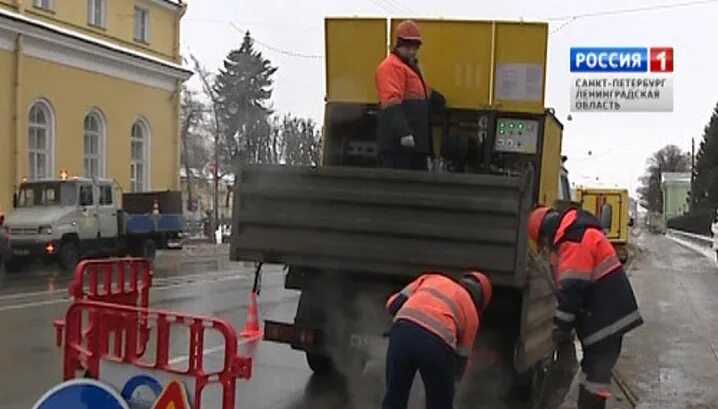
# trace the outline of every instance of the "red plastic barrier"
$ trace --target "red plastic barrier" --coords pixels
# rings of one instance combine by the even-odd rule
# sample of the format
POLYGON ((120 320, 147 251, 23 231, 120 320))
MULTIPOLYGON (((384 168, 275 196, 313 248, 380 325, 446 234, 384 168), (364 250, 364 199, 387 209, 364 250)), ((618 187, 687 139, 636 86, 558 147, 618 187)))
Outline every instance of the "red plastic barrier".
MULTIPOLYGON (((83 260, 76 266, 73 279, 68 285, 68 292, 71 300, 88 300, 144 308, 149 307, 149 292, 152 282, 153 272, 149 263, 144 258, 114 258, 83 260)), ((139 335, 137 341, 138 355, 143 356, 149 337, 149 330, 144 311, 140 312, 138 321, 139 335)), ((53 323, 56 329, 56 343, 60 347, 65 321, 58 320, 53 323)), ((91 327, 93 323, 98 322, 96 317, 91 313, 88 318, 91 327)), ((120 345, 120 340, 116 340, 115 345, 120 345)))
POLYGON ((195 378, 194 409, 200 409, 202 392, 205 386, 211 383, 220 383, 223 389, 221 409, 235 409, 236 379, 250 379, 252 363, 251 357, 238 357, 238 338, 234 329, 228 322, 218 319, 193 315, 85 300, 76 300, 70 306, 65 316, 66 330, 64 334, 63 359, 63 379, 67 380, 75 378, 78 370, 87 373, 98 380, 100 376, 100 361, 103 359, 118 363, 132 365, 139 368, 157 370, 170 374, 190 376, 195 378), (170 331, 170 324, 175 327, 182 326, 189 332, 188 359, 188 367, 184 370, 172 366, 169 359, 170 331), (222 336, 224 343, 224 355, 223 366, 219 371, 209 372, 204 368, 204 336, 207 329, 218 331, 222 336), (139 322, 140 317, 145 317, 152 327, 157 329, 155 358, 149 361, 142 360, 136 348, 139 322), (84 327, 82 318, 84 313, 94 317, 94 321, 84 327), (110 351, 109 345, 112 337, 122 342, 110 351))

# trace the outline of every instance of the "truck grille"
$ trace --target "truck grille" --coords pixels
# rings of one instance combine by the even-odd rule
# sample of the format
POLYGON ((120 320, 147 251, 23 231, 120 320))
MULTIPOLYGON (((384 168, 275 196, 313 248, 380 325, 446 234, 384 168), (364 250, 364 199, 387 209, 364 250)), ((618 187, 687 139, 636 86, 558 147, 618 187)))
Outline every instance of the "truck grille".
POLYGON ((13 235, 34 235, 38 233, 38 229, 36 228, 11 228, 10 230, 10 234, 13 235))

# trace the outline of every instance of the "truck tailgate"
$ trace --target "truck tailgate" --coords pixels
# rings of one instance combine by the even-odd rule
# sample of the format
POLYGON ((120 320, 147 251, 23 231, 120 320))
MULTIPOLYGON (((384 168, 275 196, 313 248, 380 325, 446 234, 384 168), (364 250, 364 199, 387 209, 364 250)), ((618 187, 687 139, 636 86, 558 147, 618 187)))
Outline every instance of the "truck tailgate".
POLYGON ((528 173, 521 176, 460 174, 338 167, 302 168, 277 165, 241 167, 235 187, 231 252, 231 259, 276 263, 314 268, 368 273, 413 276, 422 271, 434 269, 457 272, 467 269, 478 269, 488 272, 495 284, 523 287, 526 281, 526 215, 531 205, 531 178, 528 173))

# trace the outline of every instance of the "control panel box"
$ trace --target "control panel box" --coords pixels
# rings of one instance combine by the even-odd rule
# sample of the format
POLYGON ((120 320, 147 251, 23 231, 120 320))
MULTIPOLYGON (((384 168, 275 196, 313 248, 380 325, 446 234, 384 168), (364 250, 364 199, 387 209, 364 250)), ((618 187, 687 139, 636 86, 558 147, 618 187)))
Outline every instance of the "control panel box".
POLYGON ((538 140, 539 124, 537 120, 529 119, 505 118, 498 118, 496 128, 495 151, 525 154, 536 154, 538 146, 538 140))

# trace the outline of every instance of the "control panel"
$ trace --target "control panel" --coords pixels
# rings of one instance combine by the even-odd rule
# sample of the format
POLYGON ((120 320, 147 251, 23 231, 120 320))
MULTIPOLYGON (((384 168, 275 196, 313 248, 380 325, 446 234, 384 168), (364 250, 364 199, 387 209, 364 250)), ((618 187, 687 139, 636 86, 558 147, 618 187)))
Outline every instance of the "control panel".
POLYGON ((502 118, 497 118, 495 145, 495 151, 500 152, 507 152, 525 154, 534 154, 537 152, 539 125, 538 121, 532 119, 502 118))

